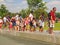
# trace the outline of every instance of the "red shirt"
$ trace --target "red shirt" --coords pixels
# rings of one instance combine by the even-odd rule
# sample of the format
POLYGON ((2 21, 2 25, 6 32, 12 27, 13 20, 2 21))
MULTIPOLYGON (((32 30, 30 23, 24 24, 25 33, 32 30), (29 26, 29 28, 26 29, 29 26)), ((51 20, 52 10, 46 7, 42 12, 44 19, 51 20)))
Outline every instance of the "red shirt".
POLYGON ((54 12, 52 11, 51 10, 50 14, 52 18, 52 20, 56 21, 55 20, 56 17, 54 12))

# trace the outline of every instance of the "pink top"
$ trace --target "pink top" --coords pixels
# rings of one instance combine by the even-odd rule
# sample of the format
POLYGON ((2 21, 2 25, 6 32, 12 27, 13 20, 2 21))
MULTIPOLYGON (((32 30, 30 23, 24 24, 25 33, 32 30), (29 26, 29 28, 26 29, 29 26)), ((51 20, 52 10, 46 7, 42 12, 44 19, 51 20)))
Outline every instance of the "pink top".
POLYGON ((29 24, 29 20, 25 20, 25 25, 29 24))
POLYGON ((9 28, 10 28, 14 27, 12 25, 12 22, 9 26, 9 28))

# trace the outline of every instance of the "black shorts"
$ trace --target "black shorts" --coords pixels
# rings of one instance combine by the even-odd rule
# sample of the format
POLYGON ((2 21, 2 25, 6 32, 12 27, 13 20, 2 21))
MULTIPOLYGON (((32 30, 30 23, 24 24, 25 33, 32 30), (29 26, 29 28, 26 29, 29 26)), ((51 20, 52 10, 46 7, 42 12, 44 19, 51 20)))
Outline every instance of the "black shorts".
POLYGON ((33 23, 31 21, 30 24, 31 28, 33 25, 33 23))
POLYGON ((42 28, 42 26, 39 26, 39 28, 42 28))
POLYGON ((13 23, 13 26, 16 26, 16 23, 13 23))

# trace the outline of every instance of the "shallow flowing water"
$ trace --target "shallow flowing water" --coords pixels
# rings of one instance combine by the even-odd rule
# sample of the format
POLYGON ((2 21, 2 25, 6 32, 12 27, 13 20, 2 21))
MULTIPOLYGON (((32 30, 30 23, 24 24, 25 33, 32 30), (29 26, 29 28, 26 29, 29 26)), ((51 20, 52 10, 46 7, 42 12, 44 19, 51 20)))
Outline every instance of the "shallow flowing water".
POLYGON ((57 45, 55 44, 49 43, 41 41, 34 40, 30 39, 22 38, 23 37, 16 38, 18 37, 12 37, 4 36, 0 35, 0 45, 57 45))

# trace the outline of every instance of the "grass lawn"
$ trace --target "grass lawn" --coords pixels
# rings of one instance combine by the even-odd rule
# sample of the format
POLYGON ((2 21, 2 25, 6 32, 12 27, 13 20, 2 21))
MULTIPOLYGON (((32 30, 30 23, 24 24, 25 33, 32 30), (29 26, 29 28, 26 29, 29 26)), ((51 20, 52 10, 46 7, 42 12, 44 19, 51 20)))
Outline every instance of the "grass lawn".
MULTIPOLYGON (((60 30, 60 22, 56 23, 55 24, 54 30, 60 30)), ((48 27, 46 23, 45 24, 44 30, 48 30, 48 27)))

